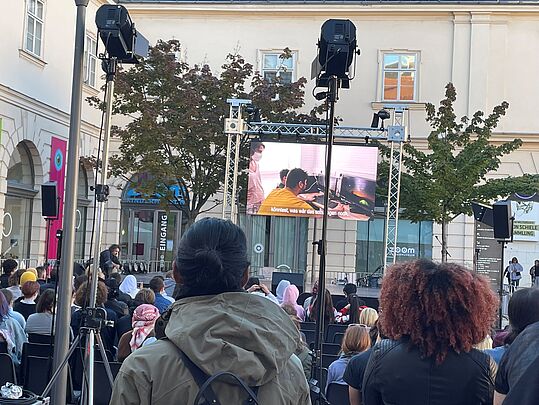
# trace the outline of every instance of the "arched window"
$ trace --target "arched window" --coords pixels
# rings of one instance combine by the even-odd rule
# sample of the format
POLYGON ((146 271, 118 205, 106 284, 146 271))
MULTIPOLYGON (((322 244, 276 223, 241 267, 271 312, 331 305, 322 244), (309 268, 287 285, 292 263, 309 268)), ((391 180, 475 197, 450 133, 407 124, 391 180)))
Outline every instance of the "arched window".
POLYGON ((2 239, 2 257, 7 258, 11 257, 21 259, 29 258, 30 239, 30 235, 32 223, 32 208, 33 200, 38 191, 34 189, 35 182, 34 163, 28 146, 24 142, 20 142, 17 146, 10 157, 7 176, 7 189, 3 222, 2 239))

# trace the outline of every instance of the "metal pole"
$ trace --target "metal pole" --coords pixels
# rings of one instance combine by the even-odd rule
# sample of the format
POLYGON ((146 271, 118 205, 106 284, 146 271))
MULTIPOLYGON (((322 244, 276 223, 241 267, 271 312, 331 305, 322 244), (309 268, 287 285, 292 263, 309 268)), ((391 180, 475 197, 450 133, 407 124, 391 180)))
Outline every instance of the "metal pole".
MULTIPOLYGON (((92 271, 90 277, 91 288, 89 298, 88 308, 95 308, 98 284, 99 260, 101 247, 105 205, 106 198, 108 194, 106 187, 110 138, 112 107, 114 88, 114 78, 116 70, 117 62, 116 58, 111 58, 105 61, 107 69, 106 97, 105 104, 106 111, 104 126, 103 147, 101 164, 100 179, 96 189, 97 211, 94 246, 92 271)), ((95 331, 90 329, 87 337, 85 355, 85 374, 87 378, 87 395, 85 405, 93 405, 94 369, 95 345, 95 331)))
MULTIPOLYGON (((322 222, 321 238, 318 243, 318 251, 320 255, 319 276, 319 285, 317 297, 318 304, 317 319, 317 330, 315 336, 316 364, 319 373, 321 370, 322 364, 321 360, 322 350, 321 350, 324 339, 325 297, 325 282, 326 266, 327 244, 327 224, 328 220, 331 167, 332 150, 334 139, 334 129, 335 103, 338 98, 339 79, 335 76, 331 76, 329 79, 328 94, 329 112, 328 133, 326 155, 324 204, 322 222)), ((319 395, 323 394, 321 389, 319 395)))
MULTIPOLYGON (((81 121, 83 58, 86 32, 85 28, 86 10, 89 0, 75 0, 77 10, 72 85, 70 121, 66 177, 64 216, 64 234, 58 286, 58 304, 56 310, 56 328, 54 340, 55 349, 54 351, 53 366, 55 370, 59 368, 67 355, 69 346, 71 309, 72 283, 76 218, 77 193, 78 187, 80 131, 81 121)), ((67 371, 64 367, 52 393, 52 404, 66 404, 67 371)))

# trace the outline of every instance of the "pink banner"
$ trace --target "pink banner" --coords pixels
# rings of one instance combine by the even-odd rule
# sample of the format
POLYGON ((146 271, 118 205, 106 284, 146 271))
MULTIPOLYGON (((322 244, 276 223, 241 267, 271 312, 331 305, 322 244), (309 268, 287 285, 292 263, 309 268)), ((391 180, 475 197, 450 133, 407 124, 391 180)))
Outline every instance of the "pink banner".
POLYGON ((56 182, 57 186, 58 206, 58 217, 50 221, 50 225, 48 231, 48 241, 47 260, 56 259, 57 251, 57 243, 56 234, 57 230, 62 229, 63 215, 65 180, 66 148, 66 141, 58 138, 52 137, 51 140, 51 146, 50 165, 49 178, 51 182, 56 182))

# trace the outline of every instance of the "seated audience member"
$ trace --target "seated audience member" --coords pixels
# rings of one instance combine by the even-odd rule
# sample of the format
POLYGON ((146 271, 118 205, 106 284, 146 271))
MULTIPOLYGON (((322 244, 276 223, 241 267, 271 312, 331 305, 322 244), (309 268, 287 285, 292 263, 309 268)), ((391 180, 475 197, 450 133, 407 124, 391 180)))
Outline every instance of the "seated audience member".
POLYGON ((343 380, 349 387, 349 395, 350 405, 361 405, 361 401, 362 385, 365 371, 372 352, 372 347, 379 341, 380 337, 377 323, 369 329, 370 341, 370 346, 367 350, 353 356, 349 361, 343 376, 343 380))
POLYGON ((509 345, 500 361, 495 383, 496 390, 494 404, 499 405, 517 405, 537 404, 539 397, 539 288, 522 288, 514 292, 509 302, 508 311, 510 326, 510 332, 505 341, 509 345))
POLYGON ((9 285, 8 290, 11 291, 14 301, 17 301, 22 295, 21 287, 21 282, 23 283, 27 281, 36 281, 36 276, 31 272, 27 272, 26 269, 19 269, 14 273, 12 274, 8 281, 9 285), (23 277, 24 274, 24 279, 23 277))
POLYGON ((484 352, 474 349, 473 345, 482 341, 489 333, 496 316, 498 301, 486 278, 482 277, 455 263, 437 263, 423 259, 393 265, 386 271, 381 289, 380 306, 383 310, 379 320, 380 328, 389 339, 384 339, 375 345, 365 372, 363 384, 363 405, 381 405, 387 403, 401 404, 404 397, 407 404, 445 405, 491 404, 493 399, 493 384, 496 367, 494 360, 484 352))
POLYGON ((326 391, 330 383, 347 384, 343 379, 346 368, 350 360, 353 356, 366 351, 371 347, 370 343, 369 328, 363 325, 351 324, 346 330, 341 346, 341 353, 339 358, 329 365, 326 386, 326 391))
POLYGON ((278 284, 276 288, 276 295, 279 305, 283 303, 284 295, 284 293, 286 289, 291 283, 287 280, 281 280, 278 284))
POLYGON ((154 330, 154 326, 156 321, 160 315, 158 308, 149 304, 142 304, 135 309, 132 319, 132 327, 133 329, 123 334, 120 339, 118 345, 118 351, 117 355, 118 361, 122 362, 135 350, 141 347, 148 337, 155 337, 154 330))
POLYGON ((147 288, 143 288, 136 295, 134 300, 131 300, 131 303, 128 307, 128 314, 120 318, 116 324, 118 336, 122 336, 132 328, 132 317, 134 312, 137 307, 143 304, 147 304, 154 305, 155 301, 155 295, 153 291, 147 288))
MULTIPOLYGON (((114 405, 139 404, 173 404, 181 398, 182 403, 192 403, 200 390, 191 373, 179 357, 180 350, 197 366, 209 375, 225 369, 242 379, 247 385, 259 387, 257 397, 260 404, 298 405, 310 405, 309 389, 300 361, 293 355, 297 348, 297 328, 284 311, 278 309, 266 299, 248 294, 241 290, 248 278, 249 264, 245 234, 241 229, 230 222, 214 218, 205 218, 194 223, 183 235, 174 264, 176 281, 182 285, 180 293, 171 309, 168 324, 165 329, 167 340, 159 340, 137 350, 125 359, 115 381, 111 401, 114 405)), ((229 404, 241 404, 245 399, 245 390, 234 384, 219 383, 212 386, 218 401, 229 404)))
POLYGON ((119 290, 123 293, 129 295, 130 299, 134 299, 139 290, 137 287, 137 281, 134 275, 127 275, 122 282, 119 287, 119 290))
POLYGON ((170 298, 174 301, 173 293, 176 286, 176 282, 173 278, 173 271, 171 270, 166 273, 164 281, 165 287, 165 291, 166 295, 165 296, 170 298))
POLYGON ((150 281, 149 285, 150 289, 154 292, 155 296, 155 301, 154 305, 158 308, 161 314, 166 311, 171 304, 171 301, 163 296, 162 294, 164 291, 164 282, 163 278, 159 276, 154 276, 150 281))
POLYGON ((287 304, 294 307, 296 312, 296 316, 301 320, 299 321, 305 321, 305 315, 304 310, 301 306, 297 304, 297 300, 299 296, 299 290, 295 285, 291 284, 286 289, 283 296, 283 301, 281 306, 287 304))
POLYGON ((36 312, 28 317, 26 325, 26 333, 30 334, 49 335, 54 334, 54 330, 52 329, 54 297, 55 292, 51 289, 46 289, 40 296, 36 306, 36 312))
POLYGON ((4 294, 0 291, 0 341, 7 343, 7 352, 11 357, 16 365, 19 365, 22 357, 22 353, 23 345, 27 340, 24 330, 19 323, 9 316, 9 306, 4 294))
POLYGON ((13 309, 24 316, 26 321, 30 315, 36 312, 36 304, 35 300, 37 299, 39 293, 40 287, 39 283, 36 281, 28 281, 23 284, 22 289, 23 298, 14 304, 13 309))
POLYGON ((303 307, 305 311, 306 317, 308 319, 310 315, 309 312, 310 307, 317 295, 318 291, 318 285, 319 281, 317 280, 316 280, 313 285, 311 289, 311 296, 307 297, 303 303, 303 307))
POLYGON ((17 261, 13 259, 8 259, 2 262, 2 269, 3 273, 0 277, 0 288, 8 288, 9 286, 9 279, 12 274, 14 274, 17 269, 18 265, 17 261))
POLYGON ((335 308, 339 312, 349 304, 348 296, 352 295, 356 295, 357 291, 357 286, 353 283, 347 283, 343 288, 344 299, 343 299, 336 303, 335 308))
POLYGON ((373 308, 368 307, 363 309, 362 309, 360 314, 359 317, 359 323, 371 327, 376 323, 379 317, 379 315, 377 311, 373 308))
POLYGON ((26 321, 23 315, 13 310, 13 305, 14 305, 12 292, 6 288, 1 290, 0 290, 4 295, 9 307, 8 312, 8 316, 18 322, 19 324, 23 329, 24 330, 26 326, 26 321))
POLYGON ((42 294, 46 289, 50 289, 54 290, 56 289, 57 281, 57 270, 54 266, 50 273, 50 275, 48 281, 40 287, 40 294, 42 294))
MULTIPOLYGON (((105 308, 107 320, 114 322, 114 326, 104 326, 101 330, 101 335, 105 349, 109 350, 112 354, 115 354, 114 344, 116 336, 116 322, 117 318, 115 312, 104 307, 105 301, 106 303, 108 291, 106 286, 103 281, 99 281, 96 296, 96 307, 105 308)), ((86 281, 77 290, 75 294, 75 304, 84 309, 89 302, 91 286, 86 281)), ((71 325, 75 338, 79 333, 82 320, 82 309, 81 309, 72 314, 71 325)))
POLYGON ((354 294, 349 294, 347 298, 348 304, 337 313, 335 321, 336 323, 349 324, 361 323, 359 320, 361 311, 366 308, 365 303, 361 298, 354 294))
MULTIPOLYGON (((325 292, 324 305, 324 309, 323 313, 324 317, 324 323, 326 327, 329 323, 334 323, 337 312, 333 306, 332 299, 330 292, 326 288, 325 292)), ((317 317, 319 301, 319 295, 318 295, 311 306, 309 311, 310 315, 310 321, 317 322, 317 317)))
POLYGON ((36 266, 37 276, 37 280, 36 280, 40 285, 40 286, 46 283, 46 274, 45 267, 43 266, 38 266, 37 268, 36 266))
POLYGON ((82 309, 75 302, 75 298, 76 292, 78 289, 83 283, 88 281, 88 276, 85 274, 78 276, 74 279, 73 284, 72 300, 71 307, 71 315, 73 315, 77 310, 82 309))
POLYGON ((249 277, 247 284, 243 287, 247 292, 264 297, 275 303, 279 305, 277 297, 271 293, 267 286, 261 283, 258 277, 249 277))
POLYGON ((105 280, 105 284, 108 290, 107 300, 104 304, 105 308, 113 310, 116 314, 118 319, 123 316, 128 314, 128 305, 124 302, 118 300, 119 290, 117 282, 115 278, 110 278, 105 280))

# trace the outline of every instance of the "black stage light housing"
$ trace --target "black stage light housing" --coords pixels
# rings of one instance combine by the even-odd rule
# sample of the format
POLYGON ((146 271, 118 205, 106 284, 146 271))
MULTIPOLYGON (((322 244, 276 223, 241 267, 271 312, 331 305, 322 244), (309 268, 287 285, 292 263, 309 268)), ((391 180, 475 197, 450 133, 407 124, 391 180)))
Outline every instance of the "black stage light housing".
POLYGON ((330 76, 335 76, 340 79, 342 88, 349 88, 350 75, 349 68, 352 63, 357 46, 356 31, 356 27, 350 20, 334 19, 329 19, 322 26, 320 39, 318 43, 319 50, 318 55, 318 61, 321 73, 318 78, 317 87, 328 87, 328 80, 330 76))
POLYGON ((149 43, 135 28, 135 26, 130 17, 128 11, 124 6, 114 5, 103 5, 98 10, 96 14, 96 24, 101 38, 110 57, 116 58, 119 62, 126 63, 139 63, 141 58, 147 57, 148 53, 149 43))

